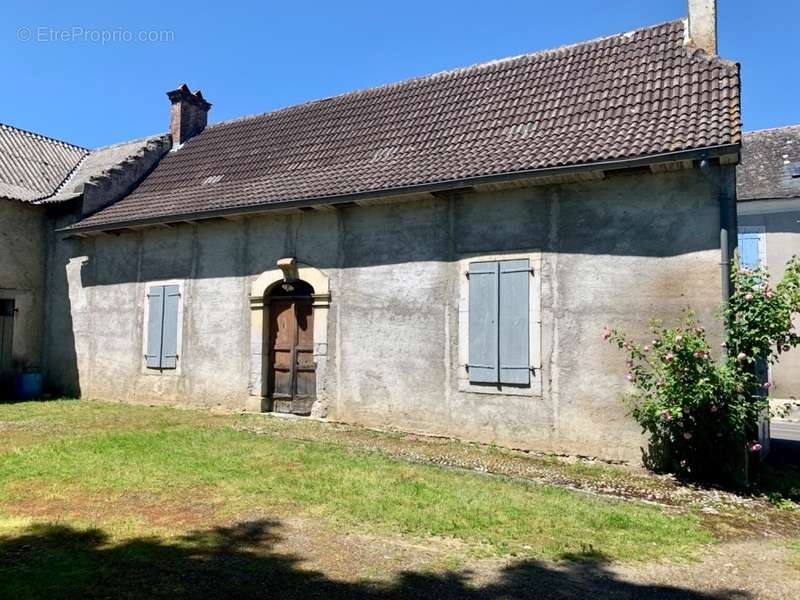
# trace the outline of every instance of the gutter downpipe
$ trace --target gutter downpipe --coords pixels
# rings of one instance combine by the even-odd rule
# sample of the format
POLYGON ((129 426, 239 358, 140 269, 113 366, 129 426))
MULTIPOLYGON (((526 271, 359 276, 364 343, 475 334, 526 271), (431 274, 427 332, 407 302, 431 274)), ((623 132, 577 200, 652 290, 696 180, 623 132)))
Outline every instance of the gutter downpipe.
POLYGON ((721 280, 722 302, 727 305, 732 293, 732 261, 735 257, 737 246, 737 224, 735 170, 732 166, 718 166, 720 172, 714 173, 710 161, 704 158, 700 163, 700 169, 719 187, 719 200, 720 219, 719 234, 721 258, 721 280))

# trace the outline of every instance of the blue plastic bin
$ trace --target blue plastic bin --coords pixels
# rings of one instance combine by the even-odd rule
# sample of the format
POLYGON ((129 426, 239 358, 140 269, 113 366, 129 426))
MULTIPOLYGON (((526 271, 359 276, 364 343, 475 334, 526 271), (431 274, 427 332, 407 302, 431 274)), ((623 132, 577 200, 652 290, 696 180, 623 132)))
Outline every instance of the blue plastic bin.
POLYGON ((15 379, 15 394, 18 399, 28 400, 37 398, 41 396, 43 391, 43 378, 41 373, 36 372, 18 373, 15 379))

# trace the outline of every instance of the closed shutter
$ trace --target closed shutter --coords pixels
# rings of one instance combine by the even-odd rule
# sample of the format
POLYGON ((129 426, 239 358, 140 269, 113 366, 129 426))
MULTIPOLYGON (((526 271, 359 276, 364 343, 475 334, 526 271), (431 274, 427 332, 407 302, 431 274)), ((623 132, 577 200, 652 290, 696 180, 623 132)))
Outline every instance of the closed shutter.
POLYGON ((162 333, 161 354, 161 369, 175 369, 177 365, 178 351, 177 337, 178 335, 178 312, 180 297, 178 285, 168 285, 164 287, 164 303, 162 333))
POLYGON ((504 384, 527 385, 530 381, 529 348, 529 287, 530 267, 528 259, 500 261, 499 266, 499 381, 504 384))
POLYGON ((738 241, 740 262, 740 266, 744 268, 754 269, 761 265, 760 248, 760 233, 754 232, 740 232, 738 235, 738 241))
POLYGON ((468 375, 471 383, 495 383, 499 381, 498 326, 498 261, 471 263, 469 267, 469 352, 468 375))
POLYGON ((148 298, 147 350, 146 351, 146 364, 147 368, 161 368, 162 342, 162 335, 164 310, 164 286, 154 286, 149 289, 148 298))

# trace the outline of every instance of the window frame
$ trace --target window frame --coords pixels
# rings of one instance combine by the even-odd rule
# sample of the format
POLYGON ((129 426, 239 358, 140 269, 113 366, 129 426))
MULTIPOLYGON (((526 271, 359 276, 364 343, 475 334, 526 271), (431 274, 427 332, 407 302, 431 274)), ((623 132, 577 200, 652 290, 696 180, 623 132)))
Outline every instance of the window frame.
POLYGON ((741 225, 737 227, 737 259, 741 265, 741 250, 739 249, 738 236, 740 234, 752 233, 758 234, 759 262, 760 266, 764 268, 768 268, 766 249, 766 227, 763 225, 741 225))
POLYGON ((183 325, 185 301, 185 286, 183 280, 160 280, 147 282, 142 296, 143 304, 142 319, 139 329, 142 335, 142 340, 140 358, 140 370, 142 374, 153 376, 178 376, 182 374, 183 353, 182 349, 183 343, 183 325), (175 368, 156 368, 148 367, 146 357, 149 338, 148 326, 150 314, 150 305, 148 297, 153 287, 177 286, 179 295, 176 329, 176 352, 177 356, 175 368))
POLYGON ((542 316, 541 311, 541 251, 514 252, 495 254, 469 254, 461 255, 459 262, 458 338, 458 391, 483 394, 525 396, 542 396, 541 337, 542 316), (527 259, 533 272, 529 279, 528 309, 529 319, 529 363, 533 368, 530 374, 530 381, 529 385, 491 383, 470 383, 467 367, 469 360, 469 264, 475 262, 505 261, 527 259))

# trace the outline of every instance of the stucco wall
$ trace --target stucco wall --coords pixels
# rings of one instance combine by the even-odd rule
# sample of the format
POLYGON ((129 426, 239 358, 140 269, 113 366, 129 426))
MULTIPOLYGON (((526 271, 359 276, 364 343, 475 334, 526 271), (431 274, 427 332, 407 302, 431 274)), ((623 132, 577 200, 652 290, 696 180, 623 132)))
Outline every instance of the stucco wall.
POLYGON ((619 396, 626 390, 624 357, 601 340, 603 325, 619 326, 643 336, 650 316, 674 319, 690 304, 717 334, 711 317, 720 304, 718 232, 719 214, 713 183, 696 171, 619 176, 598 182, 454 195, 418 201, 288 215, 273 215, 61 242, 52 247, 50 282, 65 289, 49 294, 53 303, 69 297, 69 307, 53 306, 49 363, 51 381, 79 389, 83 395, 144 402, 176 402, 244 408, 247 400, 251 357, 249 287, 254 280, 285 256, 320 269, 331 279, 327 362, 322 390, 329 417, 352 422, 448 435, 518 447, 638 460, 639 429, 626 415, 619 396), (460 259, 466 255, 536 252, 541 254, 541 347, 540 396, 458 392, 458 355, 460 259), (141 368, 143 317, 147 281, 182 279, 185 308, 180 373, 153 374, 141 368), (74 351, 55 343, 72 336, 74 351))
MULTIPOLYGON (((765 246, 766 252, 766 262, 772 281, 777 282, 783 275, 785 265, 792 256, 800 254, 800 211, 739 215, 739 226, 763 226, 766 234, 765 246)), ((771 391, 772 397, 784 399, 800 398, 800 352, 796 350, 781 356, 779 363, 770 369, 774 387, 771 391)), ((747 206, 752 210, 757 210, 758 202, 748 202, 747 206)))
POLYGON ((45 271, 45 226, 43 209, 26 203, 0 198, 0 298, 13 299, 17 310, 14 320, 13 349, 13 359, 17 367, 41 367, 44 331, 43 310, 45 271))

